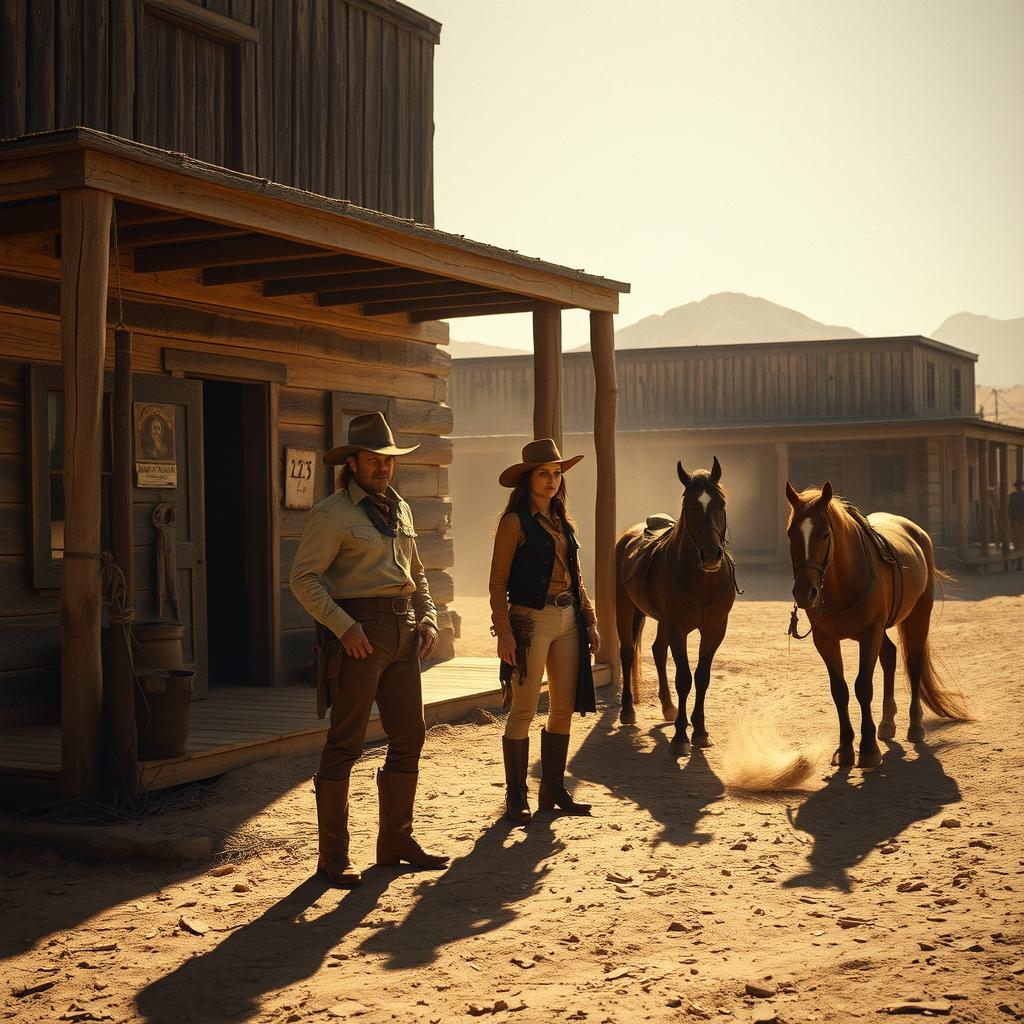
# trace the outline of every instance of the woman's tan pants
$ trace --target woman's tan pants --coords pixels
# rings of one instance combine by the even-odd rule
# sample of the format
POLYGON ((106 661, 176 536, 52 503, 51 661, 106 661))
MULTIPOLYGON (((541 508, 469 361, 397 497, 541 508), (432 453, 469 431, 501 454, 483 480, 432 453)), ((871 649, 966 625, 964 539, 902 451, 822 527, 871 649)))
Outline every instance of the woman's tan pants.
POLYGON ((546 728, 549 733, 569 735, 574 710, 579 666, 579 638, 575 607, 560 608, 549 604, 540 610, 512 604, 509 611, 514 624, 519 618, 530 635, 525 679, 520 679, 517 672, 512 680, 512 702, 504 734, 510 739, 522 739, 528 736, 531 722, 536 713, 542 679, 546 668, 548 681, 549 713, 546 728))

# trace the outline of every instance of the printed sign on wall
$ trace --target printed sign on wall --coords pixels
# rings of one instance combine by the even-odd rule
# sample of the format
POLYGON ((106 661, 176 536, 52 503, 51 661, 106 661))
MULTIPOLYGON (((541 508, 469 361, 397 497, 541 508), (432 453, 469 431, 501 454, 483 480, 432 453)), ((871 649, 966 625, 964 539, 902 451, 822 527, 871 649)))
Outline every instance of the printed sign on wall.
POLYGON ((176 441, 175 421, 176 409, 175 405, 135 402, 134 408, 136 486, 148 488, 175 488, 177 484, 176 441))
POLYGON ((288 447, 285 451, 285 509, 308 509, 312 507, 314 495, 314 477, 316 452, 288 447))

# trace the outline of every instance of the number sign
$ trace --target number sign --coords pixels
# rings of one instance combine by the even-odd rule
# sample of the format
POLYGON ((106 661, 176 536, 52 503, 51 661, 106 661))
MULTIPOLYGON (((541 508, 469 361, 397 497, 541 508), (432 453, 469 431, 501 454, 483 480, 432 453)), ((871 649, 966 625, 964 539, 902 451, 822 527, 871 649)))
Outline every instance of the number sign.
POLYGON ((285 508, 290 509, 310 509, 314 502, 314 485, 316 452, 292 448, 285 448, 285 508))

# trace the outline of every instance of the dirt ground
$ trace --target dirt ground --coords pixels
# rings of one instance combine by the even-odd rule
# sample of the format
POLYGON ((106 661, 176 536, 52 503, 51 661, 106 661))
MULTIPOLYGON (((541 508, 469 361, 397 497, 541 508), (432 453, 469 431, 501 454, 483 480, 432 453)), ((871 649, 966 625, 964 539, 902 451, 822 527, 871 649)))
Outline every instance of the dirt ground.
MULTIPOLYGON (((190 790, 188 810, 169 802, 165 820, 217 823, 235 853, 188 869, 132 863, 91 864, 68 861, 47 850, 14 850, 0 854, 4 1017, 20 1021, 295 1022, 340 1020, 446 1022, 486 1013, 508 1021, 845 1021, 913 1010, 967 1023, 1024 1019, 1024 841, 1021 672, 1024 608, 1021 573, 962 582, 936 607, 935 645, 972 704, 976 721, 947 725, 928 718, 928 740, 916 749, 904 742, 906 693, 901 674, 897 741, 883 745, 884 764, 870 773, 828 767, 837 729, 824 669, 810 644, 786 639, 788 580, 748 571, 715 667, 708 699, 708 724, 715 747, 677 763, 669 753, 670 734, 652 698, 641 705, 637 727, 619 729, 609 708, 574 724, 570 768, 578 795, 595 803, 589 820, 538 814, 526 830, 501 820, 500 718, 436 727, 429 732, 421 777, 418 836, 454 857, 447 872, 420 873, 368 868, 363 887, 349 893, 326 889, 310 875, 316 852, 311 758, 264 763, 190 790), (819 765, 808 792, 743 795, 725 784, 730 751, 754 738, 770 751, 812 744, 819 765)), ((354 776, 354 855, 367 868, 377 819, 371 776, 384 753, 370 748, 354 776)), ((490 653, 482 599, 458 603, 465 618, 462 654, 490 653)))

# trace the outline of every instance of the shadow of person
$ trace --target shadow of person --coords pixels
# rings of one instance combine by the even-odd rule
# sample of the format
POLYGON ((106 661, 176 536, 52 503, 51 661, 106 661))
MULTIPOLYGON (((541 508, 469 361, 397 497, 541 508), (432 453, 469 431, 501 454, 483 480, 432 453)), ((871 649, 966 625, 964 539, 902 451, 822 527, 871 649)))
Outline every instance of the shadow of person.
POLYGON ((617 707, 604 710, 571 760, 570 770, 576 778, 603 786, 613 795, 648 811, 663 828, 652 845, 664 843, 679 846, 708 843, 713 835, 698 829, 710 806, 724 795, 724 785, 711 768, 702 750, 696 747, 690 757, 680 761, 672 754, 668 734, 669 724, 663 723, 647 731, 616 725, 617 707))
POLYGON ((140 1015, 147 1024, 168 1024, 172 1022, 214 1020, 227 1024, 250 1020, 259 1014, 261 998, 269 992, 282 989, 311 976, 320 969, 328 953, 372 911, 396 875, 395 871, 371 867, 363 876, 363 886, 342 893, 315 876, 304 881, 255 920, 232 933, 216 947, 189 960, 141 990, 134 999, 140 1015), (306 911, 316 908, 320 898, 341 897, 336 908, 316 917, 307 916, 306 911))
POLYGON ((385 967, 393 971, 433 963, 445 945, 493 931, 513 921, 518 913, 516 906, 535 894, 551 869, 545 862, 555 857, 565 849, 565 844, 556 838, 552 827, 553 815, 542 812, 534 816, 525 829, 502 819, 497 821, 478 839, 469 853, 455 861, 439 879, 426 881, 417 888, 412 909, 400 923, 376 932, 361 944, 360 951, 386 954, 385 967))
POLYGON ((813 839, 808 870, 783 882, 783 887, 833 888, 848 892, 853 884, 848 872, 885 840, 895 838, 915 822, 930 818, 945 806, 959 802, 961 797, 957 782, 946 773, 936 756, 939 746, 931 747, 924 743, 915 745, 916 757, 908 758, 901 744, 890 743, 879 767, 864 773, 860 786, 851 785, 857 776, 845 769, 835 772, 824 788, 813 793, 790 820, 796 830, 808 833, 813 839))

